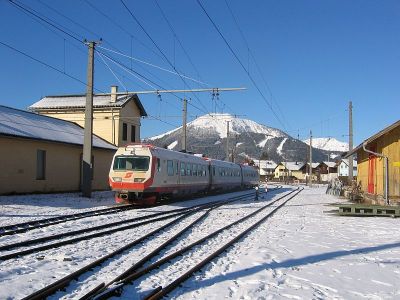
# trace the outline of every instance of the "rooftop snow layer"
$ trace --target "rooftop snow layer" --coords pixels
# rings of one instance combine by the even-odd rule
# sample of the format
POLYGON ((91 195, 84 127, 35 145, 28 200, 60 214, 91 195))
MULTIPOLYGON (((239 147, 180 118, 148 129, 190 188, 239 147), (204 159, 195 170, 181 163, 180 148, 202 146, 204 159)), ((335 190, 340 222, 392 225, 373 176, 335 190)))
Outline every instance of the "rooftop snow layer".
MULTIPOLYGON (((45 140, 72 144, 83 145, 84 133, 84 129, 74 123, 25 111, 3 106, 0 105, 0 134, 22 137, 33 139, 45 140)), ((117 149, 115 146, 93 135, 93 146, 95 147, 109 149, 117 149)))
MULTIPOLYGON (((67 95, 65 96, 47 96, 38 101, 30 106, 29 109, 59 108, 67 107, 72 108, 85 107, 86 101, 86 95, 67 95)), ((117 97, 117 101, 113 103, 109 95, 100 95, 93 97, 93 107, 100 107, 111 106, 118 107, 122 106, 132 97, 130 96, 123 95, 117 97)))

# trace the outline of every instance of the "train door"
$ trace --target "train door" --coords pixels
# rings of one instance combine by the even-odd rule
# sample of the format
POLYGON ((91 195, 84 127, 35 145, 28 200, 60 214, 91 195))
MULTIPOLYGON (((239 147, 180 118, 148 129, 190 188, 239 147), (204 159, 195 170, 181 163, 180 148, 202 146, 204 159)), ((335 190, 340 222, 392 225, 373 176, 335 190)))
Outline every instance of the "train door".
MULTIPOLYGON (((375 194, 375 186, 376 166, 376 156, 372 154, 369 154, 368 163, 369 161, 368 170, 368 193, 373 194, 375 194)), ((376 152, 376 146, 371 147, 371 151, 376 152)))
POLYGON ((175 170, 176 184, 179 185, 180 183, 180 166, 179 161, 175 160, 174 162, 175 166, 175 170))

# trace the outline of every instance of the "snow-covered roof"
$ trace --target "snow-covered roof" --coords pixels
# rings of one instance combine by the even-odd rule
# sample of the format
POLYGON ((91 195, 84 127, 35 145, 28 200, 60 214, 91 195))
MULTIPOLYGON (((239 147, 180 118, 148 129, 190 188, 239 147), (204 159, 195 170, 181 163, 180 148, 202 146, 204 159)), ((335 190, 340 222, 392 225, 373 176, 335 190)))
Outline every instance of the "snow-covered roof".
MULTIPOLYGON (((344 163, 347 167, 349 164, 349 159, 342 159, 339 164, 344 163)), ((355 160, 353 160, 353 167, 357 166, 357 161, 355 160)))
MULTIPOLYGON (((49 109, 84 108, 86 104, 86 97, 85 93, 80 95, 73 95, 51 96, 47 96, 28 107, 31 111, 37 111, 49 109)), ((128 101, 133 100, 138 107, 140 111, 141 116, 148 116, 144 109, 139 99, 136 95, 118 95, 116 102, 111 102, 111 95, 93 95, 93 107, 98 108, 112 107, 119 108, 124 106, 128 101)))
POLYGON ((323 161, 324 164, 331 168, 335 167, 336 166, 336 162, 334 162, 328 161, 330 162, 326 161, 323 161))
POLYGON ((281 162, 282 165, 285 166, 286 169, 290 171, 296 171, 301 169, 304 165, 304 163, 302 162, 281 162))
MULTIPOLYGON (((67 121, 37 114, 0 105, 0 135, 14 136, 32 139, 51 141, 79 145, 83 145, 84 133, 84 129, 77 124, 67 121)), ((93 147, 102 148, 114 150, 118 148, 93 134, 93 147)))
POLYGON ((256 166, 260 166, 263 169, 275 169, 277 165, 274 161, 270 160, 261 160, 253 159, 253 162, 254 160, 256 166))

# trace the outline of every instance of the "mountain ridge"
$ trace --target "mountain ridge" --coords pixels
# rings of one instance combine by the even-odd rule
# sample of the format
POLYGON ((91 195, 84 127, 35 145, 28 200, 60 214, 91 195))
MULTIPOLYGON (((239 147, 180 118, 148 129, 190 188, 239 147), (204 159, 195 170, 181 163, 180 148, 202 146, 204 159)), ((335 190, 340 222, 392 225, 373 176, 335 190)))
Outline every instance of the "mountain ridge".
MULTIPOLYGON (((235 161, 242 162, 249 159, 268 159, 276 162, 287 161, 307 161, 309 153, 309 146, 305 143, 292 137, 283 131, 279 129, 260 124, 252 120, 235 117, 229 114, 207 114, 199 117, 187 124, 187 151, 204 154, 211 158, 226 160, 227 127, 229 121, 229 137, 230 161, 233 156, 235 161)), ((182 126, 175 129, 156 136, 151 137, 144 140, 157 146, 179 151, 181 147, 182 126)), ((340 154, 340 151, 326 151, 313 147, 313 161, 324 161, 328 160, 328 155, 332 153, 340 154)))

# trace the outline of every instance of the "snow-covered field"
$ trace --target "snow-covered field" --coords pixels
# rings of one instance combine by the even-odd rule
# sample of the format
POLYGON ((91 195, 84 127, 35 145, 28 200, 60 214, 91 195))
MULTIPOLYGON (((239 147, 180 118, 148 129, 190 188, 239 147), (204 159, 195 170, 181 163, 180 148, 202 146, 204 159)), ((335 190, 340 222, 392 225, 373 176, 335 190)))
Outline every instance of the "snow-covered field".
MULTIPOLYGON (((187 299, 400 299, 400 219, 379 218, 341 217, 328 212, 335 208, 328 204, 343 201, 325 193, 325 187, 307 188, 290 201, 271 218, 234 246, 170 294, 170 298, 187 299)), ((0 299, 19 299, 62 277, 159 226, 166 224, 167 220, 82 242, 48 250, 40 254, 33 254, 5 261, 0 261, 0 299)), ((114 204, 113 196, 110 192, 94 193, 93 199, 80 198, 77 194, 51 195, 31 195, 0 197, 0 226, 44 218, 102 208, 114 204)), ((64 291, 60 291, 49 299, 75 299, 100 282, 110 280, 165 240, 183 228, 201 214, 196 214, 189 217, 173 227, 167 229, 154 238, 117 257, 92 273, 81 277, 64 291)), ((160 284, 165 285, 187 270, 194 263, 203 258, 206 252, 219 247, 257 219, 254 219, 236 228, 228 230, 184 257, 182 261, 151 274, 125 289, 120 299, 138 299, 160 284)), ((234 203, 215 210, 181 239, 163 252, 161 256, 167 255, 265 204, 269 201, 287 193, 292 187, 264 193, 259 201, 250 200, 234 203)), ((14 236, 0 237, 0 245, 106 223, 223 198, 219 195, 175 204, 87 218, 34 230, 14 236)))

